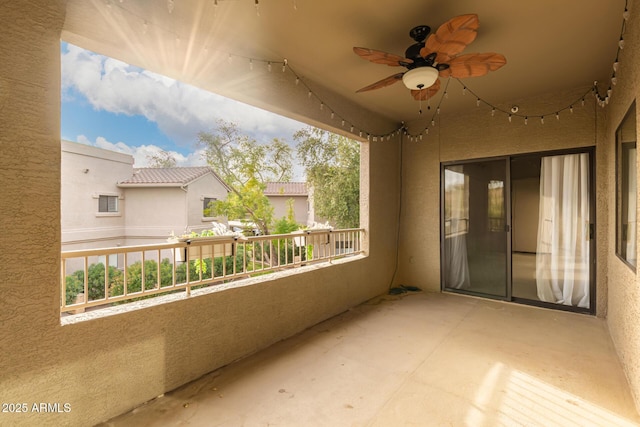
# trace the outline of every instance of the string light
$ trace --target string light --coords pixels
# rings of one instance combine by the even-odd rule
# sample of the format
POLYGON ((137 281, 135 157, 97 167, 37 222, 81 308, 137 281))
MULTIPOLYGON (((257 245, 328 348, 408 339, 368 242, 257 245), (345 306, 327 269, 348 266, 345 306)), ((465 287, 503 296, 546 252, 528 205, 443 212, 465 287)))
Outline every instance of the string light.
POLYGON ((251 58, 249 61, 249 66, 250 70, 253 70, 253 61, 251 58))
POLYGON ((525 116, 524 121, 525 125, 529 124, 528 123, 528 118, 529 117, 525 116))
POLYGON ((556 116, 556 118, 559 122, 560 118, 559 112, 556 112, 555 114, 556 116))
POLYGON ((283 61, 282 70, 283 74, 286 70, 286 68, 288 64, 288 60, 286 58, 283 61))
POLYGON ((260 16, 259 4, 259 0, 255 0, 255 4, 256 14, 258 16, 260 16))
POLYGON ((542 124, 544 124, 544 116, 540 116, 541 125, 542 124))
POLYGON ((620 49, 624 49, 625 43, 625 42, 622 36, 621 36, 619 41, 618 44, 618 45, 620 49))
POLYGON ((167 4, 168 12, 171 14, 173 12, 174 8, 174 0, 167 0, 167 4))
POLYGON ((273 71, 272 70, 272 66, 271 62, 268 62, 267 67, 269 72, 273 71))

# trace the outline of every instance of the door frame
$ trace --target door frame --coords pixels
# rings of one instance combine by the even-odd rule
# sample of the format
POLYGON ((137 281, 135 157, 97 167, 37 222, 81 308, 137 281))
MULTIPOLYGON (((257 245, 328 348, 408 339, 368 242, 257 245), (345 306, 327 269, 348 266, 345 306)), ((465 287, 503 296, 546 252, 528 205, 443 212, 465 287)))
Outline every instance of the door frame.
POLYGON ((440 212, 439 216, 440 234, 440 286, 441 292, 456 293, 535 306, 563 311, 567 311, 595 315, 597 299, 596 278, 597 265, 596 248, 596 231, 597 227, 596 208, 596 159, 594 146, 588 146, 558 150, 540 151, 498 156, 440 162, 440 212), (589 268, 589 283, 590 303, 588 309, 517 297, 512 296, 512 260, 513 256, 512 247, 512 231, 511 160, 526 157, 545 157, 581 153, 589 153, 589 201, 590 231, 591 235, 589 249, 590 253, 589 268), (484 294, 477 292, 457 289, 445 288, 444 278, 445 230, 444 212, 445 182, 445 168, 448 166, 505 160, 505 214, 506 232, 505 232, 507 257, 506 262, 506 297, 484 294))

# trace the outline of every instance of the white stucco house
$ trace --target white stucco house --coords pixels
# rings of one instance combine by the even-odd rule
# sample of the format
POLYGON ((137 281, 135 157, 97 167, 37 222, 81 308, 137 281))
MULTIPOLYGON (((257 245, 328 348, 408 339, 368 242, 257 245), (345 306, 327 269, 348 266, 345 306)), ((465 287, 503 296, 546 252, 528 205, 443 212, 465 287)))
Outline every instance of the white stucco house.
POLYGON ((207 208, 209 202, 226 198, 229 188, 210 167, 134 168, 133 156, 73 142, 62 141, 61 207, 62 249, 67 250, 143 244, 161 242, 173 233, 178 234, 210 228, 212 222, 220 219, 209 215, 207 208))

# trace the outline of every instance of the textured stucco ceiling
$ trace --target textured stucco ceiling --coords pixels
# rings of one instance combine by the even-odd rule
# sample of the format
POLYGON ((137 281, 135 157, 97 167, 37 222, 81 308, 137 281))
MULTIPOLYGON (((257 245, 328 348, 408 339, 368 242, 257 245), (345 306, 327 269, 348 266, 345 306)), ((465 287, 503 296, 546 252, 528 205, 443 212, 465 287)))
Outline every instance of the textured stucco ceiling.
MULTIPOLYGON (((295 109, 294 91, 286 86, 295 86, 295 80, 277 64, 271 72, 283 74, 267 81, 262 76, 264 63, 256 60, 251 71, 248 58, 278 62, 286 58, 289 65, 308 87, 335 103, 346 102, 395 122, 416 120, 418 106, 402 83, 371 92, 356 94, 355 90, 404 69, 371 63, 352 53, 352 46, 368 47, 402 55, 412 42, 407 33, 415 25, 426 24, 435 29, 453 16, 477 12, 480 20, 479 36, 463 53, 496 52, 506 55, 508 65, 486 76, 467 79, 463 82, 484 100, 494 104, 507 104, 530 96, 590 85, 594 80, 603 81, 601 92, 606 91, 621 29, 624 0, 539 0, 535 1, 473 0, 375 0, 322 1, 312 0, 260 0, 258 14, 253 0, 218 0, 218 7, 213 0, 175 0, 170 14, 168 0, 69 0, 63 39, 81 46, 234 98, 268 108, 274 92, 263 91, 261 85, 279 87, 295 109)), ((452 79, 441 110, 448 114, 477 106, 473 96, 463 96, 460 84, 452 79)), ((442 89, 432 102, 437 105, 442 89)))

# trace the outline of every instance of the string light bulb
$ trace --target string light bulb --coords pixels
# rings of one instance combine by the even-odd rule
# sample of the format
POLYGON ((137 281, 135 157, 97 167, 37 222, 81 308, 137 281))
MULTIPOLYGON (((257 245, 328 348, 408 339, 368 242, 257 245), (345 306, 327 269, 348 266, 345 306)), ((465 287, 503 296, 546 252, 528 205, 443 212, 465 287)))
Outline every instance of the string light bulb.
POLYGON ((249 61, 249 66, 250 70, 253 70, 253 61, 251 58, 249 61))
POLYGON ((508 116, 508 120, 511 124, 512 120, 512 116, 510 113, 508 116))
POLYGON ((542 124, 544 124, 544 116, 540 116, 541 125, 542 124))
POLYGON ((286 58, 283 61, 282 70, 283 74, 286 70, 286 68, 288 64, 288 60, 286 58))
POLYGON ((630 16, 630 12, 629 12, 627 7, 625 7, 625 9, 623 13, 623 18, 626 22, 628 20, 630 16))
POLYGON ((260 16, 259 4, 259 0, 255 0, 255 4, 256 14, 258 16, 260 16))
POLYGON ((622 36, 621 36, 619 41, 618 44, 618 45, 621 50, 624 49, 625 43, 625 42, 622 36))
POLYGON ((557 120, 559 121, 560 119, 559 112, 556 112, 555 115, 557 120))
POLYGON ((167 8, 169 13, 171 14, 173 12, 175 4, 174 5, 174 0, 167 0, 167 8))

